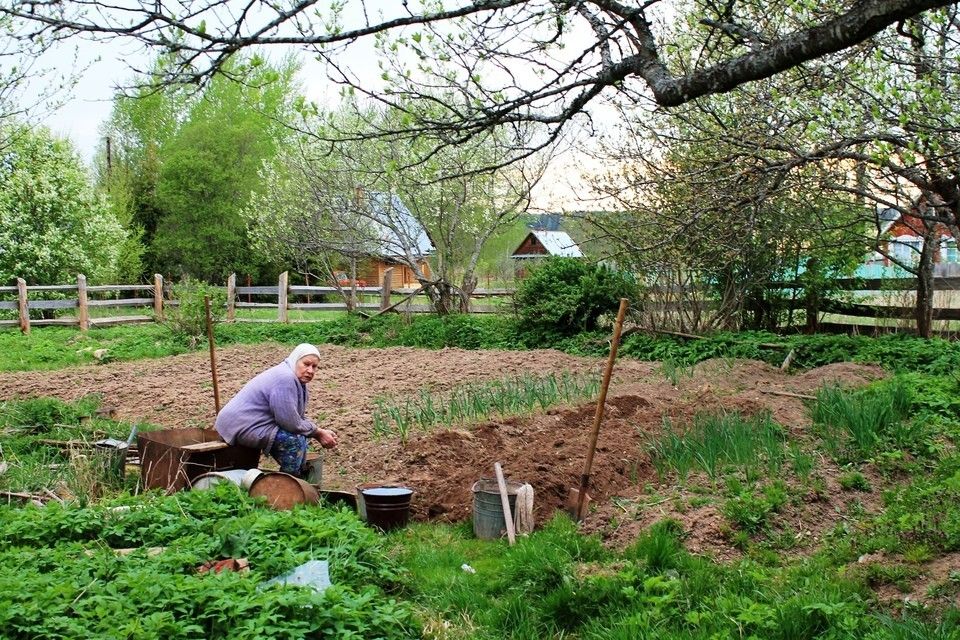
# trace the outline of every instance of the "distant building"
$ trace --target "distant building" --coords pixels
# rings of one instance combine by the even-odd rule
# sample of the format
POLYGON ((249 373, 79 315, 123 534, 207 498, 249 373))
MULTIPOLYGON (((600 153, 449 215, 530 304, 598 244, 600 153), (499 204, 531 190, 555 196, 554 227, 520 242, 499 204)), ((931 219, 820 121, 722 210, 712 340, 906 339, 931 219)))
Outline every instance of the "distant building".
POLYGON ((529 233, 511 256, 515 260, 541 259, 552 256, 578 258, 585 257, 575 241, 565 231, 542 231, 536 230, 529 233))
POLYGON ((425 275, 430 276, 429 256, 436 252, 424 228, 403 203, 397 195, 380 192, 361 192, 370 208, 371 249, 369 258, 361 261, 357 268, 357 279, 370 286, 378 286, 388 268, 393 268, 391 286, 399 288, 418 287, 419 283, 409 264, 412 260, 425 275))
MULTIPOLYGON (((911 264, 917 261, 924 242, 923 238, 924 232, 923 221, 918 217, 910 213, 904 213, 895 208, 877 208, 877 224, 880 244, 885 253, 905 264, 911 264)), ((938 276, 960 275, 960 257, 958 253, 957 240, 946 226, 938 224, 937 233, 938 248, 934 254, 935 271, 938 276)), ((873 251, 857 271, 856 276, 877 278, 895 276, 899 268, 896 262, 879 251, 873 251)))

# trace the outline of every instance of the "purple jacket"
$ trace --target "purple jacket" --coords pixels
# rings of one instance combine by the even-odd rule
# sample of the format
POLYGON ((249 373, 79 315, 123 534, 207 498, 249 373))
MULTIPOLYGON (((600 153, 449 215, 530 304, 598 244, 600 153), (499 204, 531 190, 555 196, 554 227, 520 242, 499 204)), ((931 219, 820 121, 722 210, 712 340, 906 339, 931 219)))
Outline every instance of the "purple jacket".
POLYGON ((298 380, 290 366, 285 361, 255 376, 222 408, 216 419, 215 429, 228 444, 236 444, 268 452, 279 429, 308 436, 315 431, 315 424, 305 418, 305 410, 308 398, 307 386, 298 380))

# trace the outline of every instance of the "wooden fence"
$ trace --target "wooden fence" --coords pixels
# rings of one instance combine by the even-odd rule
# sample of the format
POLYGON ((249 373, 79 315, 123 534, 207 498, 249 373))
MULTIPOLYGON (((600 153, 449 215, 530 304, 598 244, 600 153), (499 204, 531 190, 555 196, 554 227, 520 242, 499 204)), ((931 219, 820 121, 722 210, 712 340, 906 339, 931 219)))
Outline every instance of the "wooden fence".
MULTIPOLYGON (((175 306, 178 301, 170 299, 162 276, 157 274, 153 284, 88 286, 83 275, 78 275, 76 284, 29 286, 19 277, 16 286, 0 287, 0 297, 11 298, 14 292, 16 300, 0 300, 0 310, 16 310, 16 319, 0 320, 0 327, 18 326, 26 334, 32 326, 57 325, 79 326, 83 331, 91 327, 163 320, 165 306, 175 306), (90 310, 97 307, 112 308, 136 307, 141 309, 152 307, 153 315, 137 314, 92 318, 90 310), (30 310, 76 311, 68 316, 30 319, 30 310), (43 294, 56 294, 44 299, 43 294), (108 295, 129 297, 104 297, 108 295)), ((291 322, 290 311, 342 311, 348 308, 346 302, 313 302, 313 296, 343 295, 336 287, 290 285, 287 272, 281 274, 276 286, 236 286, 236 275, 230 275, 226 285, 226 315, 229 322, 272 321, 284 323, 291 322), (276 320, 260 320, 237 317, 237 310, 276 309, 276 320), (251 301, 254 296, 269 301, 251 301)), ((414 292, 392 289, 392 269, 388 269, 378 287, 356 287, 356 293, 367 301, 358 301, 355 308, 369 315, 394 310, 415 313, 433 312, 429 304, 417 303, 414 292), (393 302, 393 296, 406 296, 401 302, 393 302), (371 297, 378 298, 375 302, 368 301, 371 297)), ((816 301, 817 307, 806 307, 807 315, 817 318, 824 314, 883 320, 911 320, 916 316, 912 306, 845 301, 826 298, 816 301)), ((917 281, 911 278, 885 279, 840 279, 832 283, 838 290, 869 292, 886 295, 915 290, 917 281)), ((934 308, 933 319, 960 321, 960 306, 934 308)), ((960 291, 960 277, 937 277, 934 291, 960 291)), ((479 289, 473 293, 475 298, 507 298, 513 295, 513 289, 479 289)), ((470 313, 493 313, 502 310, 500 306, 471 302, 470 313)), ((803 289, 802 282, 770 283, 770 288, 782 291, 803 289)), ((680 302, 647 302, 667 310, 680 302)), ((659 292, 666 297, 671 292, 665 289, 659 292)), ((798 301, 791 306, 803 308, 798 301)))
MULTIPOLYGON (((29 285, 18 277, 16 286, 0 287, 0 296, 9 297, 16 292, 16 300, 0 300, 0 310, 16 310, 17 319, 0 320, 0 327, 18 326, 23 333, 29 333, 31 326, 66 325, 86 330, 93 326, 111 326, 121 324, 151 322, 163 319, 165 307, 177 305, 177 301, 170 298, 163 276, 156 274, 152 285, 107 285, 87 286, 85 275, 78 275, 76 284, 62 285, 29 285), (153 315, 138 314, 92 317, 90 311, 98 307, 111 308, 138 307, 152 307, 153 315), (30 319, 30 310, 72 311, 69 316, 30 319), (103 298, 106 293, 120 295, 128 294, 132 297, 103 298), (45 298, 43 294, 58 294, 45 298)), ((276 309, 276 322, 291 322, 290 311, 344 311, 349 308, 345 301, 329 302, 313 302, 313 296, 335 295, 342 298, 342 293, 351 291, 328 286, 290 286, 288 272, 280 274, 277 286, 237 286, 235 273, 229 277, 226 286, 226 317, 229 322, 275 321, 237 317, 237 310, 276 309), (268 302, 250 301, 254 296, 260 299, 271 298, 268 302)), ((379 287, 357 287, 355 291, 360 300, 353 307, 370 315, 390 310, 418 313, 433 312, 430 305, 415 302, 416 292, 392 289, 392 269, 386 269, 379 287), (395 295, 405 296, 400 302, 392 302, 395 295), (362 301, 377 296, 377 302, 362 301)), ((476 290, 475 296, 479 298, 512 296, 512 289, 476 290)), ((472 304, 470 311, 474 313, 490 313, 498 311, 496 306, 472 304)))

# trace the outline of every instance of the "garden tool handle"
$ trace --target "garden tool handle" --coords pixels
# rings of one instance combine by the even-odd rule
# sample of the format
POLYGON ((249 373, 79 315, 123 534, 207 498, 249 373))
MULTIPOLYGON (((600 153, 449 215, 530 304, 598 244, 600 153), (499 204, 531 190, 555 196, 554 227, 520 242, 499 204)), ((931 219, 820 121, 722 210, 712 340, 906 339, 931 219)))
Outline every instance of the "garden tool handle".
POLYGON ((577 518, 582 517, 582 512, 586 499, 586 493, 591 471, 601 423, 603 418, 605 402, 614 364, 617 354, 625 315, 629 305, 628 298, 621 298, 615 323, 611 346, 602 381, 593 423, 591 436, 584 469, 580 484, 577 509, 577 518))

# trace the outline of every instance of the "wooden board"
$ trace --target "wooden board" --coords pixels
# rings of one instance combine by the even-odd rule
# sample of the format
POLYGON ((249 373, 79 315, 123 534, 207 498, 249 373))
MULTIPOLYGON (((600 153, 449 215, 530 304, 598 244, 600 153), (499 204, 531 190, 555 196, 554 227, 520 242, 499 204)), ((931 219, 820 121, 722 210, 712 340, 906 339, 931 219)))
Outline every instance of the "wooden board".
POLYGON ((180 449, 195 452, 202 452, 218 450, 227 448, 229 445, 225 442, 217 440, 205 442, 181 446, 180 449))

